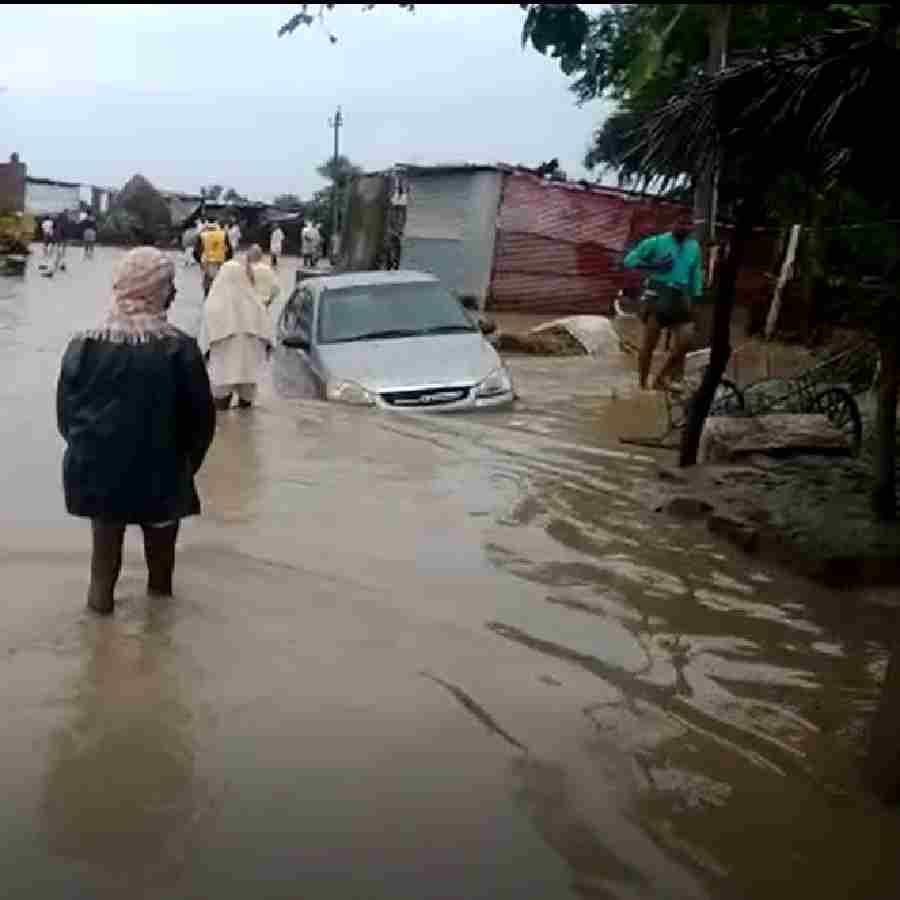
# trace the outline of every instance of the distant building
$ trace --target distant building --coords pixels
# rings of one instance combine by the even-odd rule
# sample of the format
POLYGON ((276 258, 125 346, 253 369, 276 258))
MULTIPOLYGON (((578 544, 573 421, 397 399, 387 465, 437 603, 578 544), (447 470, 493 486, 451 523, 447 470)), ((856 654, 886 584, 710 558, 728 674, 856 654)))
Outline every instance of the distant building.
POLYGON ((203 202, 203 195, 164 191, 160 192, 168 204, 170 210, 172 225, 176 227, 186 227, 187 222, 200 208, 203 202))
POLYGON ((18 154, 12 153, 9 162, 0 164, 0 213, 7 212, 24 212, 26 201, 26 186, 27 166, 19 160, 18 154))
POLYGON ((25 208, 27 212, 35 216, 57 215, 66 211, 79 210, 81 201, 81 184, 28 176, 26 180, 25 191, 25 208))

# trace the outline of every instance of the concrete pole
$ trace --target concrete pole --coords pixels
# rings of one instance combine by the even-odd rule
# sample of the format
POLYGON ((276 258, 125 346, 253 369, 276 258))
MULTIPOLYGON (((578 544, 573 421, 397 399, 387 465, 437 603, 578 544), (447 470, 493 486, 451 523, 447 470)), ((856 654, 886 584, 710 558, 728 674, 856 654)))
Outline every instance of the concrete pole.
POLYGON ((333 171, 332 216, 332 225, 329 257, 333 265, 336 261, 335 247, 337 243, 339 224, 339 174, 338 170, 339 150, 339 132, 343 122, 341 107, 338 106, 334 117, 330 122, 334 132, 333 171))

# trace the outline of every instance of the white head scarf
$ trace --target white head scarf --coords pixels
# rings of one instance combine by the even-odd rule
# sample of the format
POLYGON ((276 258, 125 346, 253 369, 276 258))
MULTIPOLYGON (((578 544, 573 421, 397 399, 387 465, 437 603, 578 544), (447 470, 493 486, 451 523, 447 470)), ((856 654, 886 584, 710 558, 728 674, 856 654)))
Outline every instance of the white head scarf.
POLYGON ((268 315, 257 297, 256 287, 248 276, 247 267, 236 259, 224 263, 214 280, 204 307, 206 339, 210 345, 237 334, 254 335, 269 344, 273 342, 272 326, 268 315))
POLYGON ((175 269, 173 262, 164 254, 155 248, 147 246, 131 250, 118 265, 113 280, 113 304, 100 331, 110 340, 141 339, 175 330, 167 322, 167 306, 174 285, 175 269))

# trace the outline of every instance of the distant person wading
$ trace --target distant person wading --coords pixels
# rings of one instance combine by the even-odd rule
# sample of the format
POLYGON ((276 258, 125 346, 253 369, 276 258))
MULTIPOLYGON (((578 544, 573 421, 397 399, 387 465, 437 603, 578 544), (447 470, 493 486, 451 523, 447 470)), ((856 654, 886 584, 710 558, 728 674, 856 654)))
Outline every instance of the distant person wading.
MULTIPOLYGON (((209 374, 216 408, 222 411, 229 409, 233 393, 237 395, 240 408, 249 408, 256 397, 258 375, 272 347, 273 337, 269 315, 257 292, 259 280, 252 260, 257 255, 252 253, 241 261, 233 260, 224 264, 214 282, 204 307, 203 346, 208 345, 209 374)), ((271 296, 273 283, 269 281, 265 291, 271 296)))
POLYGON ((204 298, 208 296, 211 286, 223 264, 234 256, 228 235, 216 221, 208 222, 195 241, 194 257, 201 266, 204 298))
POLYGON ((107 614, 114 610, 114 589, 120 573, 125 526, 136 523, 142 528, 150 594, 171 595, 176 541, 181 519, 201 512, 194 480, 213 438, 215 415, 207 373, 197 342, 167 322, 167 310, 175 297, 174 263, 156 248, 144 247, 130 251, 119 265, 113 281, 114 305, 100 327, 76 335, 65 351, 57 388, 58 429, 67 444, 62 471, 68 513, 92 520, 93 546, 88 604, 96 613, 107 614))
POLYGON ((270 236, 270 250, 271 264, 273 269, 277 269, 279 259, 282 254, 285 235, 280 226, 276 225, 273 229, 270 236))
POLYGON ((97 237, 96 222, 92 217, 87 217, 83 223, 83 235, 84 259, 93 259, 97 237))

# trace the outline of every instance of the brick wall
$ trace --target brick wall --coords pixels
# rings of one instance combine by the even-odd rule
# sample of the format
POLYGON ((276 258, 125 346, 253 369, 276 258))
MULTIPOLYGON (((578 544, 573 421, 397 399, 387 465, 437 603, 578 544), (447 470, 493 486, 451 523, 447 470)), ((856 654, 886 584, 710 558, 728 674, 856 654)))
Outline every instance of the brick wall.
POLYGON ((18 160, 17 154, 13 154, 8 162, 0 163, 0 212, 17 212, 24 211, 25 205, 25 193, 26 165, 18 160))

